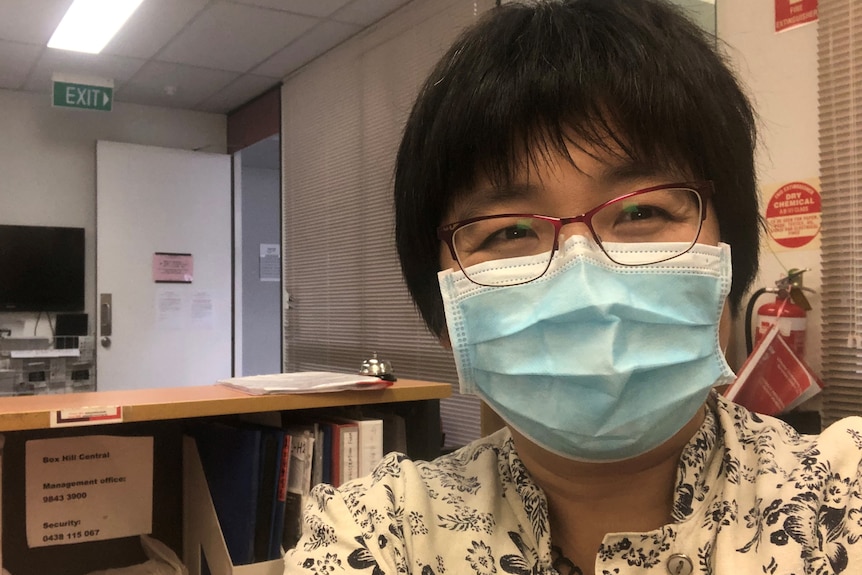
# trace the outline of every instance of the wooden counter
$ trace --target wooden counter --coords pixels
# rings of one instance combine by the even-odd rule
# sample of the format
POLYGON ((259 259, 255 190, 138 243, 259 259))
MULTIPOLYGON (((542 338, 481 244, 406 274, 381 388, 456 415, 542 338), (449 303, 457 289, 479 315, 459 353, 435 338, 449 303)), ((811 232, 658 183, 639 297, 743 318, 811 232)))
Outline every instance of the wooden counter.
POLYGON ((302 394, 252 395, 221 385, 131 390, 21 396, 0 398, 0 432, 8 431, 51 428, 51 412, 79 410, 83 408, 122 408, 122 422, 139 422, 219 415, 355 405, 414 401, 446 398, 452 393, 450 384, 412 380, 399 380, 387 389, 347 391, 302 394))

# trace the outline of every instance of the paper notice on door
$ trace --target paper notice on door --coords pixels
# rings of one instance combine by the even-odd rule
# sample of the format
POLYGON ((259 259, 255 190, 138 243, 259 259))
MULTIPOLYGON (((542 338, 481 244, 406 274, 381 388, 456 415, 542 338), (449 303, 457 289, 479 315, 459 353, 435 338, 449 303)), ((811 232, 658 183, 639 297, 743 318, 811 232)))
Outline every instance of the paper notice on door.
POLYGON ((153 437, 121 437, 102 435, 77 437, 31 440, 26 442, 25 468, 26 480, 26 532, 28 546, 32 548, 134 536, 152 532, 153 471, 153 437))
POLYGON ((161 329, 166 330, 178 330, 186 328, 187 324, 185 311, 186 307, 185 299, 182 293, 174 289, 157 289, 156 294, 155 308, 156 316, 156 326, 161 329))
POLYGON ((190 307, 190 325, 195 328, 202 329, 213 329, 215 325, 215 303, 213 295, 209 292, 200 291, 195 293, 191 296, 190 307))
POLYGON ((279 244, 260 244, 259 279, 262 282, 276 282, 281 280, 281 265, 280 248, 279 244))

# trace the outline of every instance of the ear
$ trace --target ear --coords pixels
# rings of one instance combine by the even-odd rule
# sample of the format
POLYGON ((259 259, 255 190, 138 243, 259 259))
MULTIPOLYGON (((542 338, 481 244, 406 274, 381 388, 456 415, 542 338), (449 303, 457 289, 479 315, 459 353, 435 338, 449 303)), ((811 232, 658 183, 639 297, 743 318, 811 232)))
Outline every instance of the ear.
POLYGON ((438 336, 438 341, 443 348, 450 351, 452 350, 452 347, 449 335, 448 328, 444 325, 442 332, 438 336))
POLYGON ((719 340, 722 351, 725 352, 728 348, 732 333, 732 321, 733 319, 731 306, 726 301, 721 313, 719 323, 719 340))

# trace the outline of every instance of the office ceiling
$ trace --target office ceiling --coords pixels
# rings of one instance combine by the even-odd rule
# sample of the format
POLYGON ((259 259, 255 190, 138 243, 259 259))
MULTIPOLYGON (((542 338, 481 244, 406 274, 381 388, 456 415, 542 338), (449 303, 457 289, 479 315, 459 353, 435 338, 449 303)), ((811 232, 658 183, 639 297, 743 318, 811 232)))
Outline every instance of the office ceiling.
POLYGON ((73 0, 0 0, 0 89, 39 93, 50 99, 53 73, 112 79, 115 87, 114 101, 219 113, 226 113, 276 85, 291 72, 377 21, 410 0, 145 0, 122 29, 101 54, 95 55, 48 49, 46 43, 73 0))

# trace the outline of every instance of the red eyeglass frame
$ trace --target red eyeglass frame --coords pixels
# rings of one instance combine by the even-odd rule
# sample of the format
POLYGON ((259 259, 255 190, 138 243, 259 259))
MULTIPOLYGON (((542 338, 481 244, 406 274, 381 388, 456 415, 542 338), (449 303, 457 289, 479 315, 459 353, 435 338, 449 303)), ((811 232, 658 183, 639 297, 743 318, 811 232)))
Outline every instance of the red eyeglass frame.
POLYGON ((650 187, 634 191, 614 198, 604 202, 584 213, 577 216, 561 218, 536 214, 518 213, 497 214, 485 216, 479 216, 439 226, 436 230, 437 238, 448 246, 452 258, 461 267, 452 239, 457 230, 467 225, 484 220, 508 217, 527 217, 539 219, 552 223, 555 229, 555 236, 551 255, 559 249, 559 233, 563 226, 574 223, 584 223, 587 227, 597 244, 604 251, 602 244, 592 225, 592 219, 593 215, 612 203, 617 202, 646 193, 664 189, 684 189, 693 191, 698 195, 701 201, 701 212, 700 225, 694 244, 699 234, 707 215, 707 206, 714 193, 714 183, 710 180, 699 181, 665 184, 650 187))

